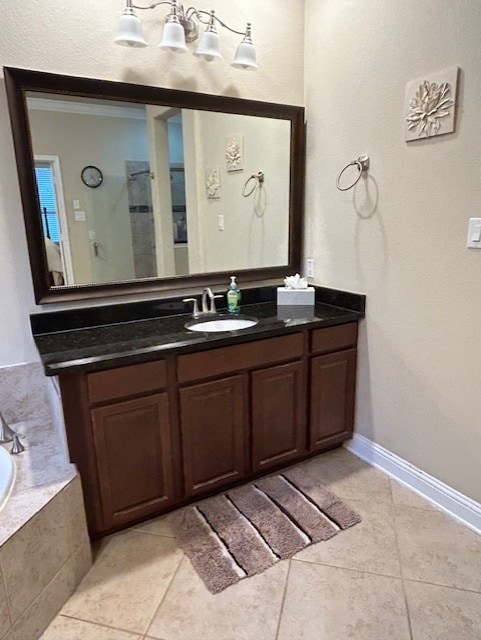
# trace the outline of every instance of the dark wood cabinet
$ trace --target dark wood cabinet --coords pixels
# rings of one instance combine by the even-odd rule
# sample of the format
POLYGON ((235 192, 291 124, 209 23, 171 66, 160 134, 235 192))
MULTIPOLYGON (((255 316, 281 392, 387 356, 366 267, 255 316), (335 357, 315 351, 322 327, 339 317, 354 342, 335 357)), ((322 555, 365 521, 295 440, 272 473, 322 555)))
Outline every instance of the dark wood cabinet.
POLYGON ((314 330, 300 330, 291 334, 196 352, 167 356, 159 360, 90 373, 67 374, 59 377, 71 460, 77 464, 82 479, 89 527, 92 538, 101 536, 207 495, 338 445, 351 436, 353 423, 356 361, 357 323, 314 330))
POLYGON ((352 437, 354 416, 357 333, 357 323, 349 323, 332 327, 313 330, 310 337, 309 390, 309 424, 308 435, 310 452, 320 451, 336 445, 352 437))
POLYGON ((91 412, 94 444, 97 456, 97 466, 103 521, 107 527, 112 527, 156 512, 174 502, 173 465, 167 393, 163 393, 95 408, 91 412))
POLYGON ((251 376, 251 399, 252 465, 253 471, 257 472, 274 467, 300 457, 306 450, 306 438, 305 427, 306 405, 303 362, 295 362, 289 364, 271 367, 253 372, 251 376))
POLYGON ((180 426, 183 456, 184 491, 187 496, 193 496, 208 490, 245 477, 246 473, 246 436, 244 390, 242 376, 233 376, 225 379, 194 385, 180 389, 180 426))
POLYGON ((348 350, 320 356, 313 357, 311 361, 310 390, 310 412, 309 449, 313 451, 325 448, 327 444, 342 437, 347 438, 352 434, 354 414, 355 377, 356 363, 356 350, 348 350))
POLYGON ((89 530, 92 536, 98 536, 169 508, 178 498, 178 474, 175 460, 178 455, 171 428, 173 411, 167 388, 167 373, 165 360, 83 374, 68 374, 59 377, 70 457, 79 469, 83 487, 89 530))

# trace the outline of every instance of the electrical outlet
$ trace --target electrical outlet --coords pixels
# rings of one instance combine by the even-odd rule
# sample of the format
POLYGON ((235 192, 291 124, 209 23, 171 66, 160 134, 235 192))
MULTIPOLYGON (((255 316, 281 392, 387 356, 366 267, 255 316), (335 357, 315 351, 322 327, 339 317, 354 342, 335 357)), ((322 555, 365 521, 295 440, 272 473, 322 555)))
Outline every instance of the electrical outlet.
POLYGON ((224 215, 220 214, 219 216, 218 214, 218 230, 223 231, 224 231, 224 215))
POLYGON ((308 259, 310 258, 306 259, 306 276, 309 278, 314 278, 314 259, 308 259))

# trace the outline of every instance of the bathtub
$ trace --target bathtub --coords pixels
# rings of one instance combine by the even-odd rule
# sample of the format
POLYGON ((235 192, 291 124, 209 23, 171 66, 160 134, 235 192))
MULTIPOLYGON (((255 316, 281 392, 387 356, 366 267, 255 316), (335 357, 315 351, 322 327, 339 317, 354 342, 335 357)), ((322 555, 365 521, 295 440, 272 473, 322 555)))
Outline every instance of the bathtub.
POLYGON ((16 471, 14 460, 7 450, 0 446, 0 511, 6 503, 13 488, 16 471))

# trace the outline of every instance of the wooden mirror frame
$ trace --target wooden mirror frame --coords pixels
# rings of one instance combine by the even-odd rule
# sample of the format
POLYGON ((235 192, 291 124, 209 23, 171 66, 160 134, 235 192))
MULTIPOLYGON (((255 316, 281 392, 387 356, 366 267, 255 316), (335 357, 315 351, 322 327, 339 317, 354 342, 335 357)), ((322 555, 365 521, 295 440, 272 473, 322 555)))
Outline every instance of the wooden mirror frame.
POLYGON ((33 155, 27 108, 26 92, 37 92, 176 107, 289 120, 291 126, 288 264, 263 268, 235 270, 241 284, 283 277, 287 274, 301 271, 305 170, 305 128, 303 107, 271 103, 119 82, 62 75, 8 67, 4 67, 4 72, 21 195, 36 304, 40 304, 123 295, 211 286, 225 284, 231 271, 217 272, 96 284, 50 287, 34 167, 33 155))

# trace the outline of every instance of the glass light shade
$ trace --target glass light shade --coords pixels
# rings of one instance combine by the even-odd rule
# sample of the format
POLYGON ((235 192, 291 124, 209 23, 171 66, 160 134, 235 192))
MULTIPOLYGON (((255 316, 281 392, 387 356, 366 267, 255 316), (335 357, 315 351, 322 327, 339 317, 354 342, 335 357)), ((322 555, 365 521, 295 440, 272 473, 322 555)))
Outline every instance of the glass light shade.
POLYGON ((184 30, 180 23, 172 21, 173 22, 167 22, 164 27, 161 41, 158 47, 165 49, 169 49, 175 52, 182 53, 188 51, 186 44, 184 30))
POLYGON ((220 52, 219 41, 219 37, 217 33, 210 31, 205 31, 201 37, 196 51, 194 55, 203 58, 207 61, 211 61, 215 59, 222 59, 222 56, 220 52))
POLYGON ((134 47, 146 47, 147 43, 144 38, 140 19, 131 13, 126 12, 121 18, 120 20, 117 34, 114 40, 115 43, 123 46, 134 47))
POLYGON ((258 67, 256 60, 256 51, 255 46, 247 42, 243 42, 238 45, 235 58, 231 66, 235 68, 246 69, 257 69, 258 67))

